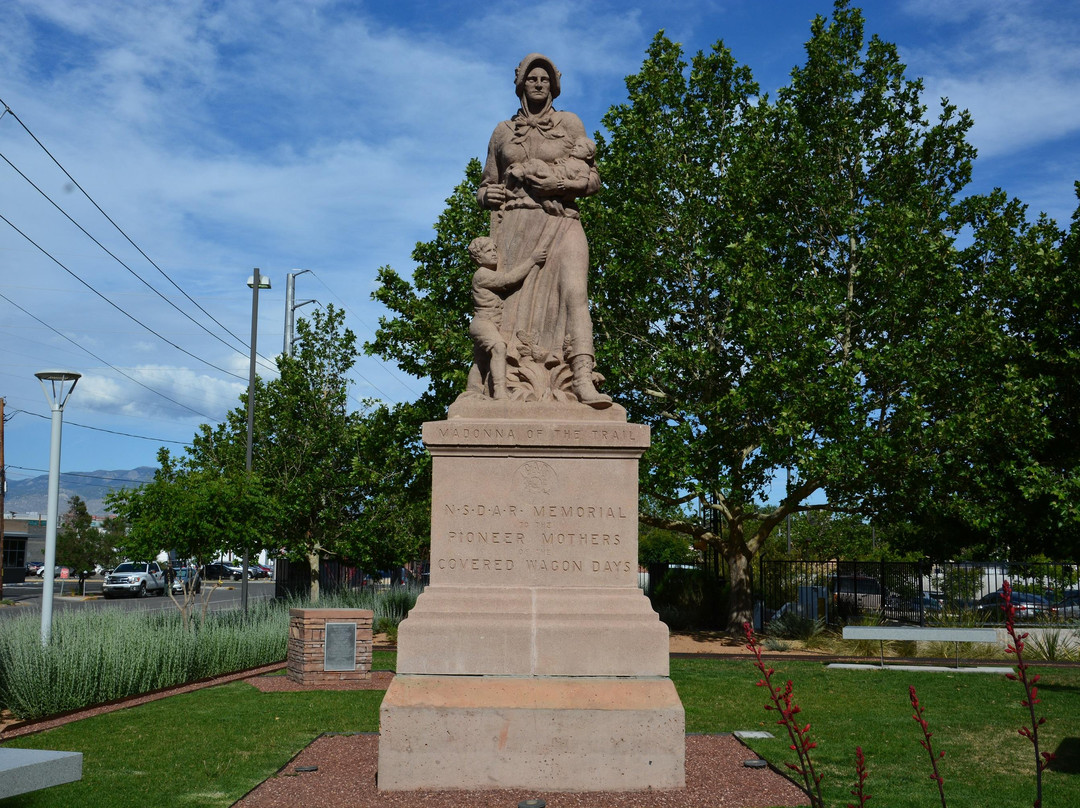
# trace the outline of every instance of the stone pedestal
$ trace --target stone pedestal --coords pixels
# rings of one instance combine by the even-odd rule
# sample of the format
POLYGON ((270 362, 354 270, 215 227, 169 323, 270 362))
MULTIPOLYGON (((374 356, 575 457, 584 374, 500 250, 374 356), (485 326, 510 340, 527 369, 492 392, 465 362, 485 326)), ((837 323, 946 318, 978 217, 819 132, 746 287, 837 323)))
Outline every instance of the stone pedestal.
POLYGON ((684 786, 684 713, 668 674, 668 632, 637 585, 637 462, 648 444, 648 427, 626 423, 622 410, 487 404, 458 418, 424 424, 423 439, 434 460, 430 583, 398 631, 398 672, 381 706, 378 788, 388 790, 455 788, 542 788, 546 790, 634 790, 684 786))
POLYGON ((290 625, 287 652, 287 677, 293 681, 308 686, 370 679, 371 674, 373 635, 373 611, 360 609, 330 609, 304 608, 290 610, 290 625))

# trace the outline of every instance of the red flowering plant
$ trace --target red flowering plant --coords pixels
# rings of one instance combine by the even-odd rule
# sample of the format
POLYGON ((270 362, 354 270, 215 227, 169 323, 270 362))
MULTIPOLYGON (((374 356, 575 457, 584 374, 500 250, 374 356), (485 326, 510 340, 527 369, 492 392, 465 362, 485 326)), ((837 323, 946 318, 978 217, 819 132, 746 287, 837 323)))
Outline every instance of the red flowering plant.
POLYGON ((924 717, 925 708, 920 704, 915 687, 909 685, 909 696, 911 704, 915 711, 913 718, 921 727, 923 734, 923 739, 919 742, 929 754, 932 770, 930 777, 937 784, 942 807, 947 808, 943 784, 943 778, 938 768, 937 762, 945 756, 944 751, 935 752, 932 745, 932 733, 929 729, 928 723, 924 717))
POLYGON ((864 755, 861 746, 856 746, 856 782, 855 787, 850 793, 859 800, 857 804, 852 803, 848 803, 847 808, 862 808, 871 797, 865 790, 865 782, 868 777, 864 755))
POLYGON ((825 808, 820 784, 823 775, 816 773, 809 752, 818 745, 809 737, 810 723, 803 724, 795 718, 802 710, 793 700, 793 683, 789 679, 784 686, 772 684, 772 675, 776 672, 763 662, 760 645, 750 624, 743 623, 748 642, 747 648, 754 653, 756 660, 755 665, 764 677, 755 684, 768 689, 771 703, 765 705, 766 710, 774 710, 781 714, 777 724, 786 727, 791 743, 790 748, 797 753, 798 764, 786 763, 787 767, 802 776, 805 790, 810 800, 812 808, 825 808))
POLYGON ((1007 678, 1014 681, 1020 681, 1025 691, 1025 698, 1021 700, 1021 705, 1029 709, 1030 727, 1026 726, 1019 728, 1018 733, 1030 740, 1033 745, 1036 770, 1036 799, 1033 804, 1034 808, 1041 808, 1042 800, 1042 772, 1054 759, 1054 754, 1047 752, 1039 752, 1038 728, 1045 723, 1046 718, 1035 714, 1035 705, 1039 703, 1037 683, 1041 677, 1037 674, 1028 674, 1028 664, 1024 661, 1023 654, 1026 639, 1030 636, 1027 632, 1017 633, 1015 626, 1015 607, 1012 601, 1012 588, 1010 582, 1005 580, 1002 587, 1004 598, 1006 629, 1012 643, 1005 650, 1016 657, 1018 674, 1008 673, 1007 678))

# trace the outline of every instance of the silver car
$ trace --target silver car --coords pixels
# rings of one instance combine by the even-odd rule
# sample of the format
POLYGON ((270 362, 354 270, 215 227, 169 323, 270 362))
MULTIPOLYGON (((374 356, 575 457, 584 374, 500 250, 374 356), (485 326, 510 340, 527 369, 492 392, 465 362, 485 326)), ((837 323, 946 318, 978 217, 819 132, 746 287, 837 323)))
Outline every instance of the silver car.
POLYGON ((201 591, 201 576, 196 568, 192 567, 183 567, 176 569, 171 589, 174 594, 183 594, 193 586, 193 593, 198 595, 201 591))
POLYGON ((107 576, 103 585, 104 598, 112 598, 122 594, 137 597, 145 597, 152 594, 160 596, 165 594, 166 582, 164 573, 157 562, 133 562, 129 561, 120 564, 107 576))

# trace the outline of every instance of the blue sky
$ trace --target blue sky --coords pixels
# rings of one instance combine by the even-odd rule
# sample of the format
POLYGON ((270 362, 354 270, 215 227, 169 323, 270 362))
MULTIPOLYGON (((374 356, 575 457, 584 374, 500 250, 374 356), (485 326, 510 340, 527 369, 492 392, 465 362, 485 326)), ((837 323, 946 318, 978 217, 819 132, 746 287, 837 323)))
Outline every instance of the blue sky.
MULTIPOLYGON (((832 10, 826 0, 724 0, 649 2, 369 2, 281 0, 8 0, 0 5, 0 97, 15 115, 0 116, 0 154, 133 271, 97 247, 7 162, 0 160, 0 213, 52 257, 0 220, 0 393, 7 401, 5 456, 10 480, 36 476, 48 467, 48 406, 33 372, 59 367, 84 373, 65 411, 62 469, 75 472, 152 465, 159 445, 180 449, 200 422, 220 419, 246 385, 251 298, 245 282, 257 265, 274 286, 260 297, 259 353, 270 359, 282 348, 286 272, 311 269, 297 279, 297 298, 344 306, 360 341, 370 339, 381 311, 370 299, 377 268, 386 264, 411 275, 414 243, 432 238, 432 226, 470 157, 482 157, 493 125, 514 113, 513 68, 524 54, 537 50, 551 57, 564 75, 558 107, 577 112, 591 132, 609 107, 625 100, 624 77, 638 70, 652 37, 662 28, 690 54, 723 39, 768 93, 784 84, 791 68, 802 63, 811 17, 832 10), (42 144, 161 271, 149 263, 60 172, 42 144), (196 308, 173 283, 240 339, 235 339, 196 308), (162 295, 215 334, 217 339, 167 304, 162 295), (57 261, 112 303, 89 290, 57 261)), ((924 77, 928 105, 943 95, 975 117, 972 140, 979 150, 971 193, 998 187, 1066 223, 1076 206, 1072 186, 1080 172, 1080 7, 1068 0, 876 0, 862 4, 869 32, 896 43, 911 75, 924 77)), ((374 359, 360 357, 352 395, 394 402, 414 398, 425 385, 374 359)))

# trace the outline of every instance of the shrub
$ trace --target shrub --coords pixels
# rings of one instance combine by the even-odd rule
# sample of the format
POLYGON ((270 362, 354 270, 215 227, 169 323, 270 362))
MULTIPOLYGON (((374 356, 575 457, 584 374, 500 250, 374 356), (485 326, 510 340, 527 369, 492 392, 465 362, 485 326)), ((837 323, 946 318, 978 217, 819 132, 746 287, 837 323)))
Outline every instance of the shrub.
POLYGON ((806 641, 810 641, 822 634, 825 630, 825 622, 821 619, 815 619, 790 611, 785 611, 783 614, 769 622, 767 627, 768 635, 776 638, 806 641))

